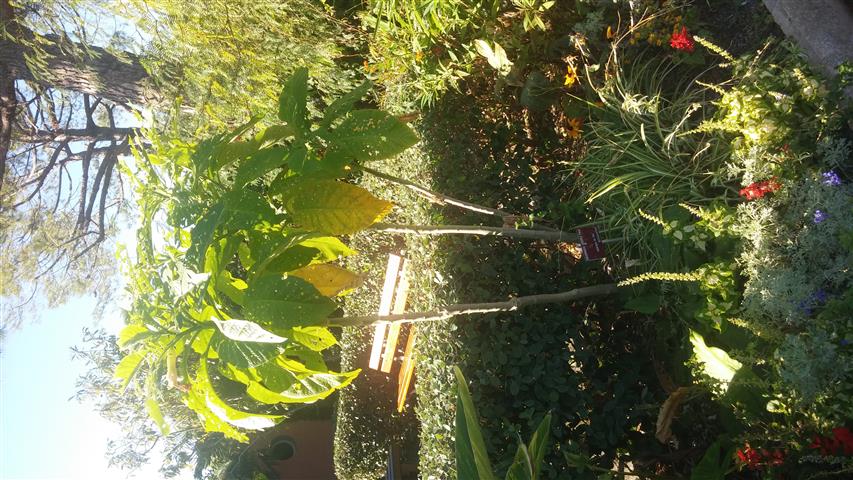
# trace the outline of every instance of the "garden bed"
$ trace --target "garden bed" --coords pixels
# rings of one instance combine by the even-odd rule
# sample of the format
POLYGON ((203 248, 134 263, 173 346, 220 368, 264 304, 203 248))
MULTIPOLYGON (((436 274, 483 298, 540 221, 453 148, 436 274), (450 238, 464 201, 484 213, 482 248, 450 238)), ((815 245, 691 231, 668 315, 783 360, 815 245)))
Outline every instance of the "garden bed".
MULTIPOLYGON (((630 233, 612 246, 607 264, 583 263, 568 244, 463 238, 407 239, 406 248, 421 275, 410 310, 454 303, 502 300, 509 296, 560 291, 644 273, 619 297, 597 302, 535 308, 512 314, 494 314, 424 325, 418 351, 417 380, 421 478, 453 478, 456 386, 450 366, 459 365, 470 383, 483 422, 488 450, 500 472, 509 466, 518 438, 529 438, 545 413, 553 412, 552 434, 557 447, 548 453, 543 478, 564 478, 633 465, 639 471, 686 476, 699 471, 718 479, 736 471, 742 476, 844 473, 851 463, 843 455, 844 435, 850 425, 849 371, 825 367, 849 363, 849 325, 833 320, 846 305, 850 280, 840 269, 849 268, 849 252, 841 212, 848 207, 849 139, 838 112, 829 107, 803 62, 786 47, 773 46, 762 54, 771 58, 712 69, 728 55, 713 44, 699 45, 685 32, 676 52, 669 44, 671 24, 688 25, 706 35, 722 35, 724 47, 748 55, 763 47, 768 33, 778 31, 759 3, 706 8, 662 12, 658 21, 629 43, 650 45, 626 50, 626 76, 632 58, 675 64, 673 77, 697 76, 707 83, 734 81, 709 89, 694 82, 684 87, 660 76, 659 90, 643 90, 649 83, 632 83, 612 105, 617 116, 630 99, 674 97, 703 89, 701 118, 692 117, 680 134, 703 124, 707 141, 719 146, 718 156, 694 175, 715 175, 710 184, 689 190, 693 201, 673 190, 654 189, 636 201, 612 195, 630 186, 604 191, 588 207, 584 200, 607 180, 608 170, 590 172, 582 161, 610 118, 574 103, 580 95, 598 101, 589 85, 574 88, 567 78, 562 102, 548 97, 549 109, 531 104, 528 87, 514 88, 482 59, 474 57, 459 91, 424 95, 423 84, 387 82, 386 106, 404 111, 425 97, 431 103, 417 127, 423 141, 387 167, 445 194, 526 215, 563 229, 593 221, 630 233), (726 17, 748 17, 757 27, 730 37, 720 30, 726 17), (752 110, 733 121, 731 104, 712 105, 725 92, 752 110), (771 117, 775 134, 750 138, 750 130, 771 117), (729 374, 714 376, 707 352, 729 365, 729 374), (790 97, 793 108, 785 111, 763 101, 790 97), (792 275, 799 279, 797 292, 777 282, 792 275), (677 414, 660 425, 666 399, 677 414), (785 247, 783 238, 800 238, 800 250, 785 247), (822 119, 813 124, 796 117, 808 111, 822 119), (817 320, 808 330, 797 326, 797 317, 817 320), (586 110, 588 126, 569 121, 586 110), (624 217, 603 219, 612 209, 623 209, 624 217), (774 307, 788 320, 767 319, 774 307), (781 134, 800 124, 795 137, 781 134), (690 394, 676 394, 680 385, 690 394)), ((418 211, 413 220, 448 224, 488 221, 444 206, 418 211)), ((560 61, 548 55, 523 59, 543 71, 553 92, 564 74, 552 67, 560 61)), ((613 11, 603 10, 601 18, 587 10, 583 29, 595 18, 603 32, 613 11)), ((546 16, 552 22, 572 16, 557 8, 546 16)), ((533 31, 532 42, 548 43, 533 31)), ((402 201, 403 216, 413 207, 402 201)), ((650 133, 635 131, 633 141, 650 133)))

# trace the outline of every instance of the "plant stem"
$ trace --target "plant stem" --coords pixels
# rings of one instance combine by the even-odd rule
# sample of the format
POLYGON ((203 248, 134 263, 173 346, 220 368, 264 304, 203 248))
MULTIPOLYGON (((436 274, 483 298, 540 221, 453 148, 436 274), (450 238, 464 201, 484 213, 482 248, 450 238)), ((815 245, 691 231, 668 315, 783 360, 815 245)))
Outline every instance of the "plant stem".
MULTIPOLYGON (((524 218, 523 217, 498 209, 487 207, 458 199, 439 193, 431 191, 410 181, 382 172, 363 166, 359 166, 361 170, 372 175, 403 186, 413 191, 430 202, 440 205, 451 205, 463 209, 479 213, 500 217, 504 224, 513 224, 516 220, 524 218)), ((554 231, 554 228, 543 225, 533 222, 532 226, 536 229, 554 231)))
POLYGON ((444 320, 460 315, 502 312, 512 312, 527 306, 554 303, 564 303, 595 296, 604 296, 614 294, 618 289, 617 284, 603 284, 594 286, 575 289, 570 291, 552 294, 542 294, 512 298, 508 301, 470 304, 460 304, 452 305, 432 311, 385 315, 374 315, 330 318, 326 320, 326 326, 360 326, 399 323, 430 322, 444 320))
POLYGON ((551 241, 578 242, 577 234, 560 231, 528 230, 504 227, 473 226, 467 225, 443 225, 439 226, 407 225, 376 223, 371 229, 387 232, 420 235, 450 235, 454 234, 509 237, 551 241))

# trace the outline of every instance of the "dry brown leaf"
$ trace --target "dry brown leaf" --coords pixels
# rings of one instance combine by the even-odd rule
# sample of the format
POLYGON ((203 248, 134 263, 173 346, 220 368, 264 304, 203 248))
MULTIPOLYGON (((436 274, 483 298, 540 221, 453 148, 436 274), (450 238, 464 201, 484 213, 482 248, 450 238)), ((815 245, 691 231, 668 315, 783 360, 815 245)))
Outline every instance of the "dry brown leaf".
POLYGON ((680 387, 673 391, 661 407, 657 420, 655 437, 662 443, 666 443, 672 436, 671 425, 680 405, 690 390, 688 387, 680 387))

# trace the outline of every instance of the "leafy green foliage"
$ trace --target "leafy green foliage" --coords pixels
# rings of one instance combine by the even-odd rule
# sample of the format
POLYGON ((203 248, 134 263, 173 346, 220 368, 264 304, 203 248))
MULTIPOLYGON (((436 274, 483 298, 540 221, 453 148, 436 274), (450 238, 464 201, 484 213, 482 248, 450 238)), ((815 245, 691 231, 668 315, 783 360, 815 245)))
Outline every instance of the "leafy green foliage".
POLYGON ((690 480, 724 480, 727 473, 729 472, 733 457, 733 449, 729 448, 725 448, 725 442, 718 440, 709 447, 702 458, 693 470, 691 474, 690 480))
POLYGON ((389 158, 418 140, 405 123, 383 112, 365 110, 349 111, 364 93, 364 86, 337 104, 325 119, 341 118, 337 125, 313 130, 308 106, 308 71, 300 68, 286 83, 280 98, 279 118, 286 124, 269 126, 255 135, 250 134, 260 118, 192 146, 148 132, 153 150, 137 151, 136 172, 124 167, 135 187, 142 216, 136 256, 125 255, 129 299, 128 324, 120 339, 127 353, 114 374, 128 386, 140 372, 148 375, 147 409, 155 423, 165 426, 157 401, 158 387, 164 383, 181 392, 186 405, 200 416, 205 429, 245 443, 245 429, 263 429, 286 417, 289 404, 316 402, 351 383, 360 371, 334 372, 326 365, 321 352, 337 344, 325 320, 338 307, 333 298, 359 284, 360 276, 328 263, 356 253, 330 234, 348 234, 363 230, 387 214, 392 205, 351 184, 336 180, 344 171, 318 154, 326 141, 339 149, 353 144, 351 162, 389 158))
POLYGON ((702 109, 703 101, 710 92, 681 79, 690 78, 693 70, 668 59, 640 59, 624 66, 614 60, 606 67, 615 73, 603 85, 591 85, 601 106, 590 106, 589 111, 588 153, 574 167, 579 194, 600 213, 594 220, 608 230, 622 233, 614 247, 641 260, 646 271, 657 269, 665 264, 665 254, 659 247, 654 226, 639 215, 643 210, 655 215, 664 214, 680 203, 708 205, 714 199, 724 200, 731 195, 719 177, 730 152, 725 143, 711 139, 709 134, 691 131, 708 112, 702 109))
MULTIPOLYGON (((219 478, 215 472, 225 466, 238 449, 240 444, 217 433, 207 433, 197 426, 198 419, 194 412, 185 407, 180 390, 173 389, 158 391, 153 383, 157 376, 139 374, 124 390, 112 377, 123 355, 120 349, 121 339, 101 331, 83 330, 83 344, 72 348, 74 358, 84 360, 87 370, 77 380, 74 398, 94 408, 99 415, 121 427, 121 431, 107 443, 106 457, 110 465, 126 471, 135 471, 155 461, 162 462, 156 465, 163 478, 172 478, 181 474, 189 467, 195 467, 195 476, 198 480, 219 478)), ((137 325, 125 328, 122 337, 126 338, 133 332, 137 337, 148 330, 137 325)))
MULTIPOLYGON (((454 373, 458 386, 458 392, 456 414, 456 438, 457 478, 466 479, 495 480, 495 478, 484 442, 477 412, 463 375, 459 367, 454 367, 454 373)), ((548 414, 541 422, 527 445, 520 441, 513 461, 507 471, 506 480, 536 480, 539 476, 546 451, 550 447, 548 435, 552 416, 548 414)))
POLYGON ((308 66, 316 92, 308 101, 308 108, 317 111, 322 103, 326 103, 357 86, 361 81, 343 56, 359 42, 358 34, 318 3, 307 0, 290 0, 286 2, 256 2, 252 0, 215 0, 200 2, 185 0, 134 0, 117 6, 119 13, 129 18, 152 39, 151 49, 144 59, 145 65, 158 81, 164 96, 194 110, 193 115, 182 118, 181 130, 193 138, 210 130, 218 130, 245 121, 247 113, 271 115, 276 114, 281 86, 300 66, 308 66))

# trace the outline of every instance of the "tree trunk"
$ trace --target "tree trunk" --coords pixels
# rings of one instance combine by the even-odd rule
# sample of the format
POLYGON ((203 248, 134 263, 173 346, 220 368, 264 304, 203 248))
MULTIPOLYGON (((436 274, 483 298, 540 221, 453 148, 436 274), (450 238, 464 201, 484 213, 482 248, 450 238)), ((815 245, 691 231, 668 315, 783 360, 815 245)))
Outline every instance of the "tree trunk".
MULTIPOLYGON (((17 100, 13 76, 8 66, 0 60, 0 206, 4 205, 2 196, 6 167, 6 161, 11 142, 13 126, 17 108, 17 100)), ((17 23, 15 21, 14 10, 8 0, 0 0, 0 28, 8 32, 12 32, 16 30, 17 23)), ((0 56, 5 50, 0 45, 0 56)))
MULTIPOLYGON (((15 80, 25 80, 39 83, 45 86, 85 93, 124 105, 132 103, 142 105, 157 101, 159 97, 150 77, 135 55, 126 54, 126 61, 115 56, 103 48, 91 46, 86 48, 93 53, 86 59, 78 59, 62 51, 55 36, 49 35, 42 37, 53 42, 42 47, 48 56, 45 67, 33 72, 25 59, 25 54, 34 55, 33 51, 18 43, 5 39, 0 41, 0 72, 4 66, 15 80)), ((21 26, 21 39, 27 42, 33 41, 34 34, 21 26)))

